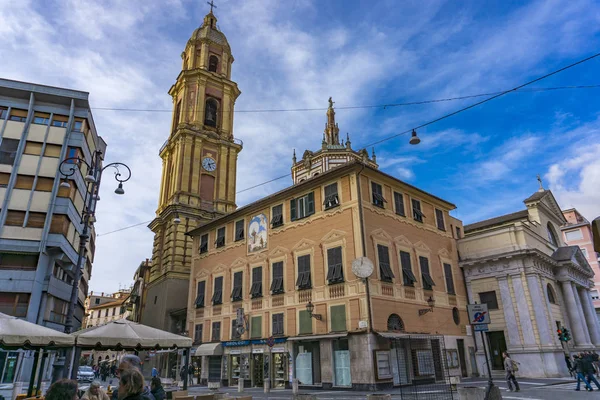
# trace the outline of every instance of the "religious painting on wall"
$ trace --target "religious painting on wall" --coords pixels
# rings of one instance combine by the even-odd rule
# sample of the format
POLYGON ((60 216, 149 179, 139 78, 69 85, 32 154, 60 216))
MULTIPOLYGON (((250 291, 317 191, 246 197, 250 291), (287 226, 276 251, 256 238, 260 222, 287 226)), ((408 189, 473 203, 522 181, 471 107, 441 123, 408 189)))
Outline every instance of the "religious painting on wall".
POLYGON ((248 230, 248 252, 251 253, 261 251, 267 248, 267 236, 268 223, 267 218, 264 214, 260 214, 255 216, 250 220, 248 230))

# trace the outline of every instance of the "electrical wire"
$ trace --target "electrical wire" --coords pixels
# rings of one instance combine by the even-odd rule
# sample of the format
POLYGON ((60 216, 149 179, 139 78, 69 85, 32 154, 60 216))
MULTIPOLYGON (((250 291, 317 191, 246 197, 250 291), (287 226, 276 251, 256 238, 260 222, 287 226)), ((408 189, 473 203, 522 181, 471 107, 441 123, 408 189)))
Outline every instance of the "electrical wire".
MULTIPOLYGON (((542 76, 511 89, 500 92, 497 92, 486 99, 472 104, 468 106, 447 114, 425 123, 379 140, 361 147, 362 148, 370 147, 409 133, 413 131, 430 125, 453 116, 490 101, 496 99, 509 93, 518 91, 523 88, 532 84, 591 60, 600 56, 600 52, 542 76)), ((289 176, 292 174, 286 174, 241 190, 236 192, 236 194, 241 193, 284 178, 289 176)), ((111 232, 96 235, 99 236, 103 236, 135 227, 141 225, 149 223, 151 221, 148 221, 124 227, 111 232)), ((476 96, 485 96, 483 95, 473 95, 476 96)))

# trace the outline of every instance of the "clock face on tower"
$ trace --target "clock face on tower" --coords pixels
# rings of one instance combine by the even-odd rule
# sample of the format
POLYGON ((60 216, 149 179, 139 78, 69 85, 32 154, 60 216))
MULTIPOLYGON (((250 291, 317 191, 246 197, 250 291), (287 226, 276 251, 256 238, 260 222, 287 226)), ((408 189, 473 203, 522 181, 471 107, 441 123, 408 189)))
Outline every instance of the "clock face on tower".
POLYGON ((216 162, 213 158, 209 157, 204 157, 202 161, 202 167, 207 171, 211 172, 215 170, 216 168, 216 162))

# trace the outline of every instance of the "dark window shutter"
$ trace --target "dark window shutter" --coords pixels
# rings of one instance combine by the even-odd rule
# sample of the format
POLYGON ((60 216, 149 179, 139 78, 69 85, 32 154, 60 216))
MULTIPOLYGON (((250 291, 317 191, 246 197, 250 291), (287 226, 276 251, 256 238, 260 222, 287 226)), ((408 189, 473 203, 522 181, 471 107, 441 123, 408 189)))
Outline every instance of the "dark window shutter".
POLYGON ((301 310, 300 312, 299 310, 299 334, 308 334, 312 333, 312 319, 309 313, 305 310, 301 310))
POLYGON ((296 220, 297 218, 296 203, 297 203, 296 199, 292 199, 290 202, 290 212, 291 216, 290 217, 292 221, 296 220))
POLYGON ((314 192, 310 192, 307 197, 307 213, 305 214, 309 215, 314 214, 315 210, 314 197, 314 192))
POLYGON ((447 292, 450 294, 455 294, 454 282, 453 281, 452 269, 451 264, 444 263, 444 271, 446 280, 447 292))
POLYGON ((346 323, 346 309, 345 305, 339 305, 337 306, 332 306, 330 310, 331 316, 331 330, 334 332, 341 332, 347 330, 346 323))

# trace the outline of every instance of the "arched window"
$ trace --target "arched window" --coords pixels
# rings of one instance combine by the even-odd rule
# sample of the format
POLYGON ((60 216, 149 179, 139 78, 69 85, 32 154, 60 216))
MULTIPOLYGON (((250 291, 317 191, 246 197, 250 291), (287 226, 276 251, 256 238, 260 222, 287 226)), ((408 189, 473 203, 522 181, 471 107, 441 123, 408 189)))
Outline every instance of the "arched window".
POLYGON ((401 318, 396 314, 391 314, 388 319, 387 323, 387 327, 388 331, 399 331, 401 332, 405 330, 404 324, 401 318))
POLYGON ((558 247, 558 242, 556 233, 554 229, 554 228, 550 222, 548 222, 547 225, 547 232, 548 238, 551 244, 554 246, 558 247))
POLYGON ((208 126, 217 127, 217 117, 218 103, 214 98, 210 98, 206 100, 205 107, 205 115, 204 124, 208 126))
POLYGON ((548 284, 547 287, 547 291, 548 301, 552 304, 557 304, 556 300, 556 296, 553 288, 551 284, 548 284))
POLYGON ((453 319, 456 325, 459 325, 460 323, 460 313, 458 308, 456 307, 455 306, 452 310, 452 313, 453 319))
POLYGON ((211 55, 209 58, 209 71, 212 72, 217 72, 217 71, 219 60, 217 56, 211 55))

